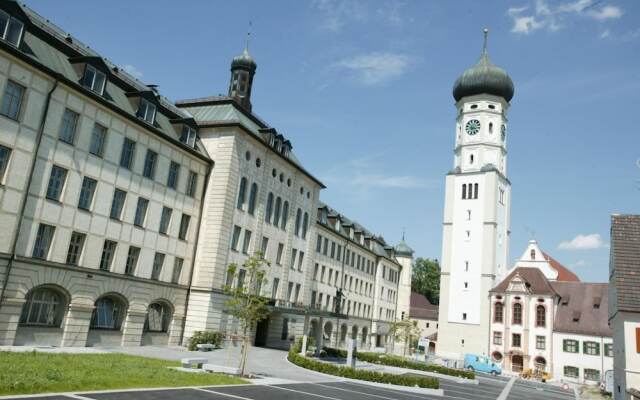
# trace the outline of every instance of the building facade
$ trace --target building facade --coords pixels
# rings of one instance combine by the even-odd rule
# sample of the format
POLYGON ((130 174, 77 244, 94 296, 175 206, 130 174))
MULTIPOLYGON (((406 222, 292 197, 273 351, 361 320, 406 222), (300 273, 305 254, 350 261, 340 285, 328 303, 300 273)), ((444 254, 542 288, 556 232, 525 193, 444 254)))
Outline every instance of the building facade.
POLYGON ((262 295, 270 299, 271 314, 255 331, 255 344, 286 348, 298 335, 312 334, 331 345, 343 346, 346 338, 357 338, 364 348, 394 345, 388 335, 390 322, 408 313, 412 253, 406 244, 396 248, 319 201, 322 183, 304 168, 293 152, 292 142, 252 112, 251 91, 257 65, 246 50, 232 61, 228 95, 172 102, 160 95, 155 86, 143 84, 24 5, 9 0, 0 4, 0 223, 0 345, 98 346, 103 345, 180 344, 198 330, 217 330, 235 334, 238 325, 226 314, 224 287, 244 284, 242 270, 234 282, 227 272, 229 264, 241 265, 249 256, 260 252, 270 263, 262 295))
POLYGON ((640 298, 638 290, 640 286, 640 215, 622 215, 614 214, 611 220, 611 240, 609 278, 610 289, 609 294, 609 324, 613 331, 615 345, 614 350, 614 381, 613 396, 615 400, 640 399, 640 298))
POLYGON ((430 302, 424 295, 413 292, 410 298, 410 320, 414 322, 420 333, 419 336, 419 346, 425 347, 424 348, 425 353, 431 355, 435 354, 437 340, 438 324, 438 306, 430 303, 430 302))
POLYGON ((514 90, 512 81, 505 71, 493 65, 489 60, 486 48, 486 33, 485 29, 485 45, 478 63, 463 73, 454 84, 453 94, 457 112, 455 132, 454 169, 447 174, 446 180, 443 231, 439 327, 437 354, 445 358, 460 359, 464 353, 487 354, 488 334, 489 292, 504 276, 506 270, 510 227, 510 183, 507 177, 507 113, 514 90))

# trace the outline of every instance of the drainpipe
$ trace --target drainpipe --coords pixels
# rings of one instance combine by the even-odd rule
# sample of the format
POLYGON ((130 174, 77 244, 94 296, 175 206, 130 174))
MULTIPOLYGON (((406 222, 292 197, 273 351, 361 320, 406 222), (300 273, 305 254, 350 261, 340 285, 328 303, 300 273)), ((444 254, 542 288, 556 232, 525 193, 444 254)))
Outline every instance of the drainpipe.
POLYGON ((16 250, 18 241, 18 237, 22 228, 27 201, 34 174, 34 171, 42 140, 45 126, 46 118, 48 113, 52 95, 59 83, 59 76, 56 74, 53 86, 47 95, 43 112, 39 125, 38 134, 31 164, 28 175, 28 179, 18 217, 18 222, 12 242, 10 257, 5 274, 5 277, 0 295, 0 310, 4 303, 5 293, 16 256, 16 250))
POLYGON ((189 277, 188 290, 185 299, 185 317, 180 336, 179 344, 183 346, 184 335, 186 327, 186 321, 190 297, 193 285, 196 254, 200 237, 200 232, 203 218, 204 204, 208 187, 210 176, 215 165, 214 161, 207 170, 206 176, 201 197, 200 210, 196 235, 192 257, 192 262, 189 277))

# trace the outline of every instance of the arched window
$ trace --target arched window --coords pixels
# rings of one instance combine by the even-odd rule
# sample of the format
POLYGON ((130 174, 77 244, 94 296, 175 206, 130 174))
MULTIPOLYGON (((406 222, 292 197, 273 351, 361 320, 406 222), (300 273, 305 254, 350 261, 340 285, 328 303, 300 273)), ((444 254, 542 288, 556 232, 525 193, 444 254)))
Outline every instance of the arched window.
POLYGON ((535 249, 532 249, 530 252, 530 258, 533 260, 535 260, 536 256, 536 252, 535 249))
POLYGON ((493 124, 491 121, 489 124, 489 133, 492 134, 493 132, 493 124))
POLYGON ((279 226, 281 210, 281 205, 282 201, 280 197, 277 197, 276 200, 275 205, 274 216, 273 225, 277 227, 278 226, 279 226))
POLYGON ((309 217, 308 213, 305 212, 303 219, 302 228, 302 238, 305 239, 306 239, 307 230, 308 230, 309 217))
POLYGON ((494 306, 494 322, 501 323, 503 322, 503 304, 500 302, 496 302, 494 306))
POLYGON ((54 327, 60 327, 65 312, 66 304, 64 297, 57 291, 50 288, 43 287, 34 289, 27 294, 26 302, 23 307, 19 322, 22 325, 34 325, 54 327))
POLYGON ((478 183, 475 183, 474 186, 474 199, 477 199, 478 197, 478 185, 479 187, 478 183))
POLYGON ((512 324, 522 325, 522 304, 520 303, 514 303, 513 305, 513 309, 512 324))
POLYGON ((124 318, 126 306, 122 300, 115 296, 105 296, 96 301, 91 321, 90 328, 93 329, 104 329, 119 330, 124 318))
POLYGON ((539 327, 545 327, 546 325, 546 310, 544 306, 539 304, 536 308, 536 326, 539 327))
POLYGON ((298 236, 300 235, 300 231, 302 220, 302 212, 300 208, 298 208, 296 215, 295 228, 294 233, 297 237, 298 236))
POLYGON ((254 215, 256 202, 257 198, 258 187, 256 183, 252 183, 249 198, 248 211, 250 215, 254 215))
POLYGON ((168 332, 169 327, 171 320, 172 315, 171 308, 167 304, 160 302, 154 302, 149 305, 144 330, 151 332, 168 332))
POLYGON ((469 158, 469 163, 472 164, 473 164, 474 160, 474 156, 472 153, 469 158))
POLYGON ((288 201, 284 201, 282 212, 282 216, 281 229, 286 230, 286 226, 288 221, 289 211, 289 205, 288 201))
POLYGON ((265 213, 265 222, 270 223, 271 223, 271 220, 273 212, 273 204, 274 198, 273 193, 269 193, 268 195, 265 213))
POLYGON ((240 183, 237 201, 237 208, 239 209, 243 209, 244 204, 246 201, 246 193, 247 179, 244 177, 242 177, 240 183))
POLYGON ((464 184, 462 186, 462 199, 466 199, 466 196, 467 186, 468 185, 464 184))

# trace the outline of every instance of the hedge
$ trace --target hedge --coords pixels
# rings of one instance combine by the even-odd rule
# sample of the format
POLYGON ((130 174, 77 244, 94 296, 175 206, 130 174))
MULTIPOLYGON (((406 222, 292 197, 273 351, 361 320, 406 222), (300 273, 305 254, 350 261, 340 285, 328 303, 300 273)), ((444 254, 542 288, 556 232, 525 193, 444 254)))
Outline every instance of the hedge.
POLYGON ((194 331, 191 337, 188 342, 188 350, 193 351, 197 350, 197 344, 211 344, 217 347, 221 346, 224 335, 223 333, 214 331, 194 331))
MULTIPOLYGON (((361 361, 364 361, 376 364, 399 367, 437 373, 474 380, 475 376, 474 372, 449 368, 442 366, 411 361, 401 357, 397 356, 378 353, 362 352, 357 352, 356 358, 361 361)), ((347 358, 347 351, 339 349, 325 347, 324 349, 329 357, 347 358)))
POLYGON ((287 359, 294 364, 303 368, 331 375, 347 378, 374 382, 405 386, 439 389, 439 382, 436 378, 428 377, 421 377, 401 375, 356 369, 349 367, 341 367, 333 364, 318 361, 299 355, 296 346, 292 346, 287 359))

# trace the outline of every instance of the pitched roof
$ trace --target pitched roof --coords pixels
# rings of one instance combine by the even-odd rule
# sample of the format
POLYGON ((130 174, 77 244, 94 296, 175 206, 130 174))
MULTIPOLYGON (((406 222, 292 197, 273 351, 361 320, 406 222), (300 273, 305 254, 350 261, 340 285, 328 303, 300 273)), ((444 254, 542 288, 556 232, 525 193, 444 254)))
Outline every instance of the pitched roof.
POLYGON ((410 311, 409 316, 412 318, 417 318, 434 320, 438 320, 438 311, 439 307, 429 302, 429 300, 423 295, 418 293, 412 292, 410 298, 410 311))
POLYGON ((613 290, 615 311, 623 311, 640 312, 640 270, 640 215, 613 215, 611 225, 610 271, 610 281, 613 290))
POLYGON ((612 332, 608 324, 608 283, 560 282, 551 282, 552 287, 560 297, 560 302, 559 302, 554 320, 554 331, 559 332, 611 337, 612 332))
POLYGON ((545 252, 543 251, 542 253, 549 263, 551 267, 557 271, 558 275, 556 279, 558 281, 568 281, 579 282, 580 280, 577 275, 561 264, 545 252))
POLYGON ((532 267, 517 267, 507 277, 491 290, 491 292, 503 293, 507 292, 510 283, 516 275, 523 279, 527 285, 527 288, 531 294, 541 294, 552 295, 556 294, 554 290, 540 269, 532 267))

